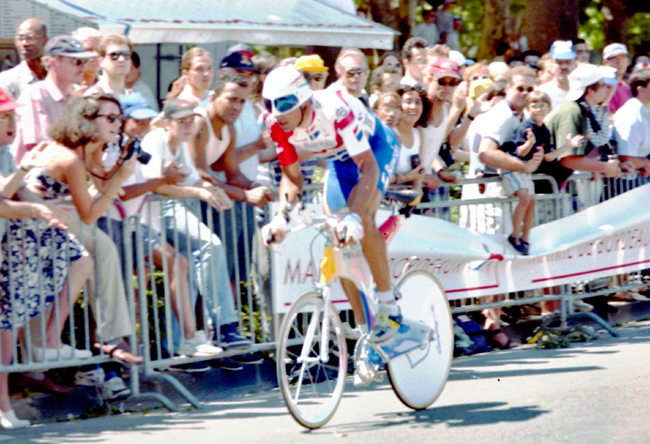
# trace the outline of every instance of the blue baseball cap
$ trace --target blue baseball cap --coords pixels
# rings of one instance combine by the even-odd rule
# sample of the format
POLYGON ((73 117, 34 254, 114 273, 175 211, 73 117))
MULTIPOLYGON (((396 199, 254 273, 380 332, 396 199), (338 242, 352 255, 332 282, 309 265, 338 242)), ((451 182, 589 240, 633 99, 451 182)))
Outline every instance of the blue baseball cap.
POLYGON ((608 85, 617 85, 618 83, 617 71, 616 68, 607 66, 599 66, 600 71, 602 72, 603 78, 604 83, 608 85))
POLYGON ((222 59, 220 64, 220 68, 224 68, 228 67, 237 70, 258 72, 247 53, 243 52, 233 52, 222 59))
POLYGON ((149 101, 139 92, 124 95, 120 101, 124 116, 138 120, 151 119, 159 115, 150 106, 149 101))
POLYGON ((576 58, 576 52, 573 43, 570 41, 566 41, 558 40, 553 43, 551 47, 550 52, 552 58, 558 60, 570 60, 576 58))

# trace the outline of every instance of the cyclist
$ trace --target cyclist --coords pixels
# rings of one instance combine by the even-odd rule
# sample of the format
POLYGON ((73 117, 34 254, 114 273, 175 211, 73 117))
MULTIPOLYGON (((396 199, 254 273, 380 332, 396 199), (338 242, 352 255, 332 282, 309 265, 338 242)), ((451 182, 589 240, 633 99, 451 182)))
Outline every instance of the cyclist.
MULTIPOLYGON (((267 112, 265 123, 272 139, 278 145, 278 157, 282 170, 279 192, 279 210, 271 222, 261 232, 266 243, 272 233, 275 242, 281 241, 287 224, 282 212, 288 203, 297 203, 302 192, 303 178, 299 164, 313 157, 326 159, 328 163, 325 185, 325 210, 331 213, 348 207, 349 211, 336 226, 337 233, 346 235, 340 246, 360 242, 363 253, 368 262, 377 287, 379 306, 368 340, 381 344, 391 342, 402 321, 400 312, 391 289, 385 242, 374 221, 374 215, 393 174, 399 154, 400 145, 394 133, 387 127, 357 99, 340 90, 328 90, 313 92, 300 72, 291 67, 280 67, 269 73, 263 87, 262 94, 267 112)), ((342 283, 351 304, 355 318, 364 335, 369 332, 360 296, 354 284, 342 279, 342 283)), ((403 328, 399 331, 400 338, 408 329, 403 328)))

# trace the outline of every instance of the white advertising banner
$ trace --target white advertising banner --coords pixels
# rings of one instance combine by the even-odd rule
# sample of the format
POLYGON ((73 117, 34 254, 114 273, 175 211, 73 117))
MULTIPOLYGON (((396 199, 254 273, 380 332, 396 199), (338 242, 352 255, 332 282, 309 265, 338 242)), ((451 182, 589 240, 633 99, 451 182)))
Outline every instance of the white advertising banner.
MULTIPOLYGON (((505 236, 480 234, 438 219, 414 215, 406 219, 388 247, 389 269, 392 279, 396 280, 405 270, 420 269, 428 271, 441 283, 450 300, 499 294, 565 284, 650 268, 650 187, 646 185, 628 192, 574 215, 536 227, 531 231, 529 256, 521 256, 511 248, 505 236)), ((310 245, 316 234, 315 229, 307 229, 293 235, 281 245, 281 254, 272 254, 272 278, 274 306, 277 313, 284 313, 295 298, 305 292, 313 289, 312 278, 319 279, 318 263, 323 251, 324 239, 318 237, 314 242, 314 264, 310 256, 310 245)), ((343 305, 347 299, 339 286, 333 294, 333 301, 343 305)), ((388 212, 380 211, 377 218, 379 224, 387 218, 388 212)), ((322 212, 318 206, 314 205, 315 210, 322 212)))

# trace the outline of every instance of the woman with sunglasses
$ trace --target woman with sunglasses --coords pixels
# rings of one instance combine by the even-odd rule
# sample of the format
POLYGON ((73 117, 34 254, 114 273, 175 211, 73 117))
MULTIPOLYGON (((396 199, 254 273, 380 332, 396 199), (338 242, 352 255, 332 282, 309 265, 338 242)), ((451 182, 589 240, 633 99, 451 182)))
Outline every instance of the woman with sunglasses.
POLYGON ((124 364, 140 364, 142 360, 132 354, 123 337, 131 335, 133 330, 126 301, 119 258, 115 245, 105 233, 90 226, 100 218, 121 192, 122 185, 135 171, 136 155, 126 160, 123 154, 113 170, 107 172, 104 167, 103 156, 106 146, 116 142, 121 132, 122 115, 119 103, 112 95, 100 94, 80 98, 74 97, 67 104, 62 115, 49 130, 50 136, 54 141, 47 146, 39 156, 39 160, 45 167, 34 170, 27 180, 28 187, 47 200, 70 196, 74 205, 73 217, 74 221, 70 226, 70 232, 82 240, 88 252, 101 259, 101 268, 98 268, 100 294, 95 293, 94 273, 88 286, 91 306, 98 325, 98 334, 105 343, 94 345, 124 364), (89 190, 88 175, 99 192, 93 195, 89 190), (96 317, 101 313, 101 319, 96 317))
MULTIPOLYGON (((28 152, 17 167, 8 145, 14 141, 16 127, 15 110, 18 105, 0 88, 0 218, 9 220, 0 220, 0 345, 3 365, 8 366, 12 363, 15 342, 27 323, 39 330, 44 327, 46 337, 41 341, 35 341, 32 350, 36 362, 44 359, 56 359, 59 353, 63 359, 90 357, 90 352, 86 350, 77 350, 60 342, 61 332, 69 314, 68 288, 74 303, 93 267, 92 262, 86 251, 74 237, 68 237, 64 231, 70 218, 66 211, 59 206, 36 199, 22 187, 25 176, 36 165, 45 144, 41 144, 28 152), (13 196, 25 202, 12 201, 13 196)), ((29 421, 17 418, 11 406, 9 394, 8 373, 0 373, 0 425, 4 430, 29 426, 29 421)))

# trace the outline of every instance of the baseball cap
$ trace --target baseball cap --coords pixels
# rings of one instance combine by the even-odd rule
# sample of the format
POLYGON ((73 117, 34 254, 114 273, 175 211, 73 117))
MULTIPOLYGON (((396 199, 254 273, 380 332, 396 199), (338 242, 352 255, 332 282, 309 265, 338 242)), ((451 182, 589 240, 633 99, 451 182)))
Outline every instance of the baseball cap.
POLYGON ((628 52, 626 46, 620 43, 614 43, 605 47, 603 51, 603 59, 606 60, 623 54, 628 55, 628 52))
POLYGON ((244 52, 233 52, 221 60, 220 68, 224 68, 229 67, 238 70, 245 71, 245 70, 257 72, 252 62, 250 57, 244 52))
POLYGON ((617 85, 618 83, 617 71, 616 68, 607 66, 600 66, 599 68, 602 73, 604 82, 608 85, 617 85))
POLYGON ((581 98, 587 87, 599 82, 603 77, 603 73, 598 66, 591 64, 579 64, 578 66, 568 77, 570 89, 565 98, 566 101, 575 101, 581 98))
POLYGON ((450 77, 454 78, 461 79, 460 72, 460 66, 455 62, 447 58, 437 58, 434 62, 430 64, 427 71, 429 75, 434 75, 438 78, 450 77))
POLYGON ((140 92, 136 92, 125 95, 121 98, 120 103, 124 116, 138 120, 147 119, 151 119, 159 115, 150 106, 149 102, 140 92))
POLYGON ((176 98, 172 98, 166 102, 163 108, 164 119, 181 119, 196 114, 195 108, 195 104, 191 102, 182 99, 176 98))
POLYGON ((254 54, 252 50, 249 46, 242 43, 240 43, 230 47, 227 51, 227 55, 231 54, 235 52, 240 52, 245 53, 249 58, 253 58, 254 54))
POLYGON ((70 36, 64 35, 56 36, 49 39, 44 48, 44 54, 47 56, 63 56, 75 58, 89 58, 96 57, 99 55, 94 51, 86 51, 83 47, 80 41, 70 36))
POLYGON ((453 50, 449 50, 449 59, 461 66, 465 65, 467 60, 463 54, 461 52, 453 50))
POLYGON ((0 88, 0 112, 10 111, 15 109, 20 105, 7 94, 5 90, 0 88))
POLYGON ((551 57, 557 60, 570 60, 576 58, 576 52, 573 44, 571 41, 567 41, 557 40, 552 45, 550 51, 551 57))
POLYGON ((307 55, 299 57, 294 64, 294 68, 299 71, 312 72, 324 72, 328 71, 328 67, 325 67, 323 59, 317 54, 307 55))

